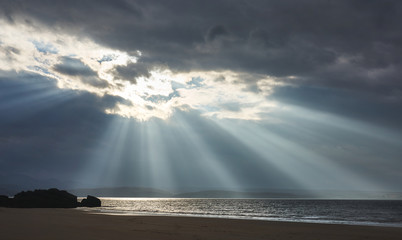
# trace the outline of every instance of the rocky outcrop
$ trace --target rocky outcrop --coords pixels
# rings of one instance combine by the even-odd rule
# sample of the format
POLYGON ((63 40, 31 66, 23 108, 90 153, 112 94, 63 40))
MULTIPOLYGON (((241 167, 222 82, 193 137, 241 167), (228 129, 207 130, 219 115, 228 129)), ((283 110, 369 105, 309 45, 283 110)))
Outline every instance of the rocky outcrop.
POLYGON ((101 200, 96 197, 89 195, 88 194, 87 198, 82 200, 80 204, 81 207, 100 207, 101 205, 101 200))
POLYGON ((10 207, 12 199, 11 200, 8 196, 0 195, 0 207, 10 207))
POLYGON ((88 207, 101 207, 101 200, 93 196, 88 195, 87 198, 82 200, 81 203, 77 202, 77 196, 74 195, 63 190, 59 190, 55 188, 46 190, 24 191, 17 194, 12 198, 7 197, 9 196, 0 195, 0 207, 27 208, 65 208, 88 207))
POLYGON ((12 200, 11 207, 26 208, 74 208, 78 206, 77 200, 76 196, 65 191, 63 191, 53 188, 54 189, 43 190, 39 190, 23 192, 16 194, 12 200))

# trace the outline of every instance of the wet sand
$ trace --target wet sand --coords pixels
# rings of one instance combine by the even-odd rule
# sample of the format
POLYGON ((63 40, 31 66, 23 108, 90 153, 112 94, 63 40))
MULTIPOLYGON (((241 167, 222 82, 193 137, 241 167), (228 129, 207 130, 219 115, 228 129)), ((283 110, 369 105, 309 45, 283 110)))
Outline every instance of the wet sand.
POLYGON ((270 239, 274 240, 291 239, 299 239, 304 240, 321 239, 325 240, 338 239, 346 240, 351 239, 362 239, 366 240, 377 239, 397 240, 402 239, 402 228, 341 225, 280 222, 207 218, 189 217, 147 216, 116 216, 93 214, 77 209, 20 209, 0 208, 0 239, 4 240, 21 239, 39 239, 43 240, 50 239, 62 239, 74 240, 85 239, 110 239, 115 240, 122 239, 161 240, 170 239, 174 240, 189 239, 215 239, 223 240, 228 239, 232 240, 239 239, 249 240, 254 239, 270 239))

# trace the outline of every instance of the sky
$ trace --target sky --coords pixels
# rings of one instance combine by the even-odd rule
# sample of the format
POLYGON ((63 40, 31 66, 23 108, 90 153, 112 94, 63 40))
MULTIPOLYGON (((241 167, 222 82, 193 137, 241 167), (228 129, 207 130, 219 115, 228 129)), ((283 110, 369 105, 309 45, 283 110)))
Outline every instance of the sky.
POLYGON ((389 0, 266 0, 163 1, 151 0, 70 0, 2 0, 0 6, 0 190, 56 185, 65 188, 132 186, 151 187, 174 191, 221 189, 241 191, 255 189, 345 190, 352 191, 402 191, 402 29, 402 2, 389 0))

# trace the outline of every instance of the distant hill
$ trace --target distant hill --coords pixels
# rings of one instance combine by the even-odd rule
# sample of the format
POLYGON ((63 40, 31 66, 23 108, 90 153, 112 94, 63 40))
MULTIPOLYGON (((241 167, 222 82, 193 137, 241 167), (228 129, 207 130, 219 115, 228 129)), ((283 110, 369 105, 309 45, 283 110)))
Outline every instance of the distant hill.
POLYGON ((313 197, 310 195, 305 195, 303 196, 291 193, 265 192, 247 192, 225 191, 220 191, 214 190, 216 191, 206 191, 192 192, 177 194, 172 197, 183 198, 292 198, 303 197, 307 198, 308 197, 313 197))
POLYGON ((114 188, 96 188, 76 189, 72 189, 68 191, 80 197, 84 197, 88 195, 92 195, 100 197, 172 197, 173 195, 172 193, 167 191, 156 189, 151 188, 129 187, 118 187, 114 188))
POLYGON ((92 195, 100 197, 159 197, 182 198, 303 198, 308 198, 313 196, 306 193, 305 195, 283 192, 242 192, 230 191, 212 190, 208 191, 188 192, 175 194, 171 192, 158 189, 151 188, 131 187, 118 187, 116 188, 93 188, 77 189, 73 189, 67 190, 70 192, 78 196, 83 197, 88 195, 92 195))
POLYGON ((310 192, 312 191, 292 190, 283 190, 281 191, 247 191, 243 192, 231 191, 203 191, 182 193, 174 195, 173 197, 182 198, 296 198, 319 199, 386 199, 402 199, 402 193, 398 192, 381 192, 347 191, 318 191, 310 192))
POLYGON ((317 191, 315 192, 316 198, 337 199, 381 199, 385 200, 396 199, 402 199, 402 193, 400 192, 389 192, 361 191, 345 191, 337 190, 331 191, 327 190, 323 190, 321 191, 317 191))
MULTIPOLYGON (((392 199, 397 199, 402 200, 402 192, 394 192, 354 191, 330 190, 318 190, 312 191, 292 189, 246 189, 242 191, 224 190, 206 190, 192 191, 172 192, 154 188, 138 187, 113 187, 72 189, 65 185, 74 185, 70 182, 66 183, 52 180, 53 179, 43 180, 38 180, 22 175, 16 176, 12 179, 0 175, 0 195, 14 196, 18 192, 26 190, 56 188, 67 190, 71 193, 79 197, 85 197, 91 195, 101 197, 121 197, 178 198, 301 198, 324 199, 383 199, 387 200, 392 199)), ((80 184, 73 184, 76 186, 80 184)))
POLYGON ((88 195, 92 195, 100 197, 142 197, 177 198, 303 198, 326 199, 402 199, 402 193, 398 192, 386 192, 342 191, 313 191, 315 192, 299 190, 275 190, 243 191, 234 191, 212 190, 192 192, 174 193, 168 191, 152 188, 130 187, 118 187, 114 188, 95 188, 71 189, 67 191, 80 197, 84 197, 88 195))

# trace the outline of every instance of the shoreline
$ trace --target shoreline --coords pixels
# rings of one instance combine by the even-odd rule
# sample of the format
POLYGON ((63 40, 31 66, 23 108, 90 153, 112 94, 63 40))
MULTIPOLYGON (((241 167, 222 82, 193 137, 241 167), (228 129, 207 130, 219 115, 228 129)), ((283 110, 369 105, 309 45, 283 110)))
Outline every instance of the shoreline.
POLYGON ((276 239, 280 240, 293 239, 365 239, 369 240, 374 239, 399 239, 402 234, 402 228, 394 227, 362 226, 352 225, 326 224, 270 221, 235 219, 211 218, 180 216, 122 216, 99 214, 93 214, 89 211, 85 211, 74 209, 24 209, 0 208, 0 239, 73 239, 121 239, 125 238, 134 239, 174 239, 178 240, 185 239, 276 239))
POLYGON ((302 223, 317 224, 340 225, 360 226, 375 227, 383 227, 398 228, 402 228, 402 224, 381 223, 377 222, 350 222, 346 221, 326 220, 319 220, 297 219, 293 220, 282 218, 255 217, 243 216, 222 215, 194 214, 189 214, 185 213, 181 214, 177 213, 163 213, 141 212, 132 212, 109 210, 100 210, 88 208, 86 209, 77 209, 78 211, 82 211, 91 214, 103 215, 133 217, 139 217, 143 216, 148 217, 187 217, 192 218, 223 219, 227 219, 251 221, 258 221, 292 223, 302 223))

